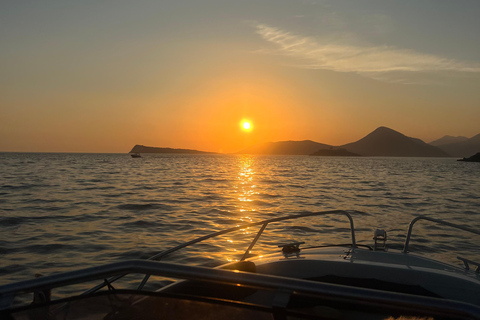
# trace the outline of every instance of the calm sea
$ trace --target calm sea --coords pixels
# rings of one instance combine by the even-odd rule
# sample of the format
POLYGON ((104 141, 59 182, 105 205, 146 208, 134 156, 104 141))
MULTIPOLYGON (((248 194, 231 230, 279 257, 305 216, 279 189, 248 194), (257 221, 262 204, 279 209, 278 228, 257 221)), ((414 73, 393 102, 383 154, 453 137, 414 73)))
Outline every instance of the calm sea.
MULTIPOLYGON (((243 223, 300 213, 336 209, 355 210, 354 217, 358 243, 371 244, 374 228, 387 229, 390 248, 401 249, 410 219, 421 214, 480 229, 480 164, 460 162, 445 158, 342 158, 295 156, 204 155, 146 155, 137 160, 125 154, 60 154, 0 153, 0 284, 29 279, 36 273, 49 274, 128 259, 145 258, 190 239, 243 223)), ((305 246, 318 244, 349 243, 348 223, 344 217, 333 216, 307 219, 269 226, 254 252, 260 254, 279 250, 276 244, 290 240, 306 241, 305 246)), ((473 260, 480 260, 480 237, 423 222, 415 227, 410 251, 459 265, 455 256, 462 255, 473 260)), ((190 264, 211 265, 238 259, 257 229, 249 228, 198 245, 169 257, 170 261, 190 264)))

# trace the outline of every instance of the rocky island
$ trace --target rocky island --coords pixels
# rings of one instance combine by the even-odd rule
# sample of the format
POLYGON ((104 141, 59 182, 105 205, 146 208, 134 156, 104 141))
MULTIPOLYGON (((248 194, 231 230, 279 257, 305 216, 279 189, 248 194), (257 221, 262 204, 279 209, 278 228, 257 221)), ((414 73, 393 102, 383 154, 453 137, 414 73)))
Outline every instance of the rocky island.
POLYGON ((479 152, 474 155, 468 158, 459 159, 458 161, 473 162, 480 162, 480 152, 479 152))
POLYGON ((152 147, 140 145, 135 145, 129 153, 138 153, 136 154, 145 153, 159 153, 180 154, 215 154, 212 152, 208 152, 195 150, 187 149, 164 148, 156 147, 152 147))

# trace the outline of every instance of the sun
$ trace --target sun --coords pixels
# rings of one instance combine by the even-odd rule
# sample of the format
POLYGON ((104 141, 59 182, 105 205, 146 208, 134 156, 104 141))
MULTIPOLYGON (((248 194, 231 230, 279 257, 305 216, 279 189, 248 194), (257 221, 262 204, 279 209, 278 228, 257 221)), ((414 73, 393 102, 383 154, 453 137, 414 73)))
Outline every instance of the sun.
POLYGON ((241 126, 242 130, 247 131, 247 132, 251 131, 253 127, 251 122, 247 120, 242 120, 241 122, 241 126))

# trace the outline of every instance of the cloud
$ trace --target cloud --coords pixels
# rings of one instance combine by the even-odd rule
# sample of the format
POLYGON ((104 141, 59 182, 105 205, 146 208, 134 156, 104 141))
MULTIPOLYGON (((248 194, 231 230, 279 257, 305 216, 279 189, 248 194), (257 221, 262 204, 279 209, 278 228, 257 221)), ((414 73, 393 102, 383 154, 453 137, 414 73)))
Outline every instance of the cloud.
POLYGON ((351 72, 386 81, 387 76, 400 71, 404 77, 406 73, 436 72, 447 71, 480 73, 480 63, 467 63, 430 54, 419 53, 412 50, 399 49, 392 46, 365 46, 340 44, 329 40, 324 40, 301 36, 263 24, 255 24, 256 33, 268 42, 276 45, 275 53, 290 56, 298 60, 297 66, 312 69, 320 69, 341 72, 351 72))

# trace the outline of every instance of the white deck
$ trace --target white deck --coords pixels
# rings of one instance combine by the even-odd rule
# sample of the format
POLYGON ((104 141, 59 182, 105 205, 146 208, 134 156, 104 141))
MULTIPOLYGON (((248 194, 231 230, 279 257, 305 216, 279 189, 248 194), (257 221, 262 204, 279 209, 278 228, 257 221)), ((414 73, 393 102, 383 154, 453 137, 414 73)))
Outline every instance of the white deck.
POLYGON ((372 251, 364 249, 356 249, 353 254, 347 254, 348 248, 336 247, 334 248, 302 249, 298 257, 294 255, 287 258, 281 254, 275 254, 248 260, 255 263, 257 273, 305 279, 310 279, 326 277, 337 277, 347 279, 364 279, 368 286, 368 280, 402 285, 411 286, 419 286, 428 291, 443 298, 461 301, 480 305, 480 277, 473 272, 458 268, 439 262, 409 254, 390 252, 372 251))

